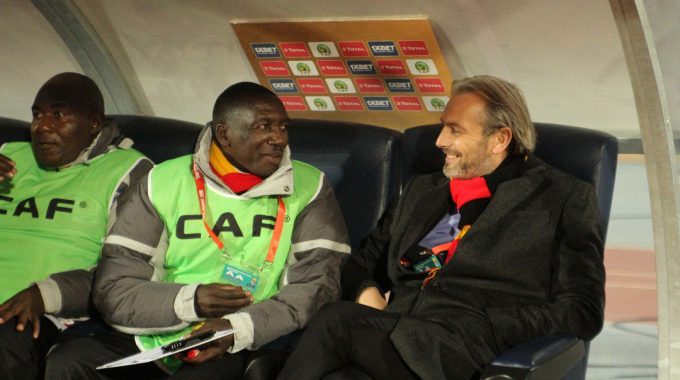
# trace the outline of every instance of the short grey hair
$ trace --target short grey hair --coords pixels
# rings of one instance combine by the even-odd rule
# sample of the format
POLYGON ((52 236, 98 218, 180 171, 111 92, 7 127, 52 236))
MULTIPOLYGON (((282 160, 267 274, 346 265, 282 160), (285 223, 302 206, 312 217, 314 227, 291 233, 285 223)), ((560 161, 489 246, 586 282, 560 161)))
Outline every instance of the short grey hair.
POLYGON ((528 155, 535 149, 536 139, 536 134, 523 93, 517 86, 502 79, 486 75, 481 75, 458 80, 453 83, 452 96, 467 93, 473 93, 481 97, 486 101, 484 126, 488 135, 497 129, 506 126, 512 131, 513 137, 509 150, 510 155, 528 155))

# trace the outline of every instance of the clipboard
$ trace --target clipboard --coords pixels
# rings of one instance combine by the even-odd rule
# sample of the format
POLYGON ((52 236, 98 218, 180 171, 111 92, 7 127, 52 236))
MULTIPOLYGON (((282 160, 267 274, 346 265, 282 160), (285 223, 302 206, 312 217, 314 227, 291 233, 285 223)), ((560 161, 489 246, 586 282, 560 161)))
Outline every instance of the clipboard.
POLYGON ((217 331, 211 330, 192 337, 183 338, 174 342, 149 350, 140 352, 96 367, 97 370, 111 368, 127 366, 151 362, 164 357, 173 355, 190 349, 203 344, 216 340, 234 333, 235 329, 217 331))

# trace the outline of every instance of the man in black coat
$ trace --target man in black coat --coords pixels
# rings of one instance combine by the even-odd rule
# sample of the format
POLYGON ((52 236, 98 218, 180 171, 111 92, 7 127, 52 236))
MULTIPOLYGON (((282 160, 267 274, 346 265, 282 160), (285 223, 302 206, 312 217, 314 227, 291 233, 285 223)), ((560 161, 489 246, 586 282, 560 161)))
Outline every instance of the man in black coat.
POLYGON ((604 291, 603 241, 596 199, 592 186, 552 168, 533 155, 536 137, 524 98, 516 86, 495 77, 479 76, 455 82, 452 97, 441 117, 443 128, 435 144, 447 155, 443 172, 418 177, 407 184, 398 200, 390 208, 359 251, 353 253, 341 273, 344 297, 355 302, 341 302, 325 306, 312 321, 279 377, 286 379, 318 379, 329 373, 349 367, 357 368, 375 378, 469 379, 500 353, 517 344, 539 337, 554 334, 570 334, 589 340, 599 332, 603 324, 604 291))

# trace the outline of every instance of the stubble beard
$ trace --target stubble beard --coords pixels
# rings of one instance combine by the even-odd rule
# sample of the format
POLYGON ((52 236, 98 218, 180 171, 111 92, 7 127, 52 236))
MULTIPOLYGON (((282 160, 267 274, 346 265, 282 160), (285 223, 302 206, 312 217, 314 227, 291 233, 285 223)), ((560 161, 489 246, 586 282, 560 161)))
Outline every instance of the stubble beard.
MULTIPOLYGON (((474 156, 468 156, 469 159, 465 159, 465 156, 461 155, 456 164, 444 164, 443 171, 444 175, 450 179, 470 179, 491 173, 495 169, 494 164, 490 155, 485 154, 484 145, 480 144, 479 149, 474 156)), ((452 153, 456 154, 459 152, 454 152, 452 153)))

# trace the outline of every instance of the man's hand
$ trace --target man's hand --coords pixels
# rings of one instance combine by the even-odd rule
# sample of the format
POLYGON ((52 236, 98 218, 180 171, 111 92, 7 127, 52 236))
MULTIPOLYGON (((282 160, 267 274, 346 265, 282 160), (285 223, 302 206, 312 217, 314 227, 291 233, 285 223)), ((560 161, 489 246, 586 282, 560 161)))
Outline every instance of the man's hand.
POLYGON ((357 298, 356 303, 371 307, 380 310, 384 310, 387 304, 387 300, 385 299, 383 295, 377 287, 368 287, 363 289, 357 298))
POLYGON ((16 326, 16 331, 24 331, 27 322, 32 322, 33 328, 33 338, 37 340, 40 330, 40 319, 45 312, 45 306, 38 286, 34 284, 30 287, 23 290, 15 295, 0 306, 0 324, 4 323, 16 316, 18 319, 16 326))
POLYGON ((218 318, 236 311, 243 307, 253 303, 253 298, 250 292, 244 292, 242 288, 229 285, 212 283, 214 284, 209 284, 199 285, 196 291, 195 298, 195 307, 197 315, 204 318, 218 318))
POLYGON ((6 179, 10 179, 14 177, 16 173, 15 163, 9 158, 1 154, 0 155, 0 183, 6 179))
MULTIPOLYGON (((227 336, 194 348, 179 354, 179 358, 186 363, 191 364, 200 364, 209 360, 223 356, 234 343, 233 333, 227 336)), ((194 336, 206 331, 212 330, 217 331, 232 329, 231 323, 227 320, 223 319, 209 319, 198 329, 192 332, 189 336, 194 336)))

